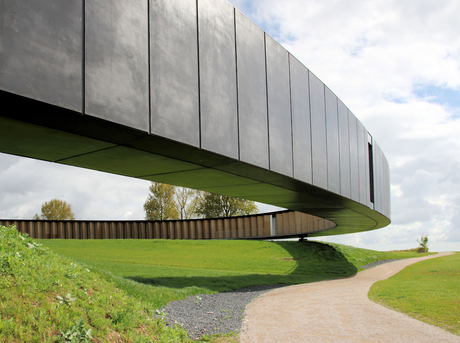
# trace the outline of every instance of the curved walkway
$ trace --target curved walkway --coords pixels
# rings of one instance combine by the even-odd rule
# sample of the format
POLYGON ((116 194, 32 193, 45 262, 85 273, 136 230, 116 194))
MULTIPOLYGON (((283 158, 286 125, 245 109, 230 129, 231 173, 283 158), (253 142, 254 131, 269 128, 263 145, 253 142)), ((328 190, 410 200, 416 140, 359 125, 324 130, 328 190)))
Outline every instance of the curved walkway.
POLYGON ((381 265, 361 272, 350 278, 291 286, 274 290, 259 297, 249 304, 246 309, 240 337, 242 343, 275 342, 354 342, 415 342, 419 343, 428 342, 460 343, 460 336, 454 335, 437 327, 421 322, 406 315, 386 308, 369 300, 367 295, 371 285, 377 281, 386 279, 400 271, 408 265, 427 259, 448 255, 449 253, 441 253, 425 257, 402 260, 381 265))

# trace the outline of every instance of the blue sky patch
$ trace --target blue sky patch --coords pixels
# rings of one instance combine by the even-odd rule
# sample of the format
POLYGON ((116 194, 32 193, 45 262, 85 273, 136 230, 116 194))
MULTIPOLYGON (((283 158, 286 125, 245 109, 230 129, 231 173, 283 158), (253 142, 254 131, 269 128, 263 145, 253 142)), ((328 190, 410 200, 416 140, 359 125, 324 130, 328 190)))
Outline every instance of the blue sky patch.
POLYGON ((439 86, 430 85, 426 86, 423 85, 415 86, 414 93, 417 97, 425 99, 430 102, 437 103, 442 105, 446 105, 452 108, 460 108, 460 91, 450 88, 439 86))

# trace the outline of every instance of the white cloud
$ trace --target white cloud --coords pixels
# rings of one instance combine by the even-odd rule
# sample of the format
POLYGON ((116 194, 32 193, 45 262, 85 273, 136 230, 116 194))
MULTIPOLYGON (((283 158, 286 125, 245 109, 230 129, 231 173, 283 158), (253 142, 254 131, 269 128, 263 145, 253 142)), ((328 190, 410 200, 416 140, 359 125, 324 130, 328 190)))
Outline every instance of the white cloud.
POLYGON ((0 154, 1 165, 3 170, 0 170, 0 218, 9 219, 31 219, 34 214, 40 213, 41 205, 46 201, 56 198, 62 199, 71 204, 77 219, 144 219, 143 204, 147 198, 149 182, 100 172, 8 155, 0 154))
POLYGON ((254 0, 250 17, 276 38, 327 85, 355 114, 378 142, 390 162, 392 189, 392 223, 389 227, 371 232, 326 238, 339 242, 382 250, 391 249, 403 249, 417 246, 416 238, 425 233, 430 236, 432 250, 460 249, 460 175, 460 127, 458 95, 460 91, 460 23, 460 2, 453 0, 440 2, 431 0, 420 1, 380 0, 371 1, 353 0, 346 1, 300 0, 254 0))

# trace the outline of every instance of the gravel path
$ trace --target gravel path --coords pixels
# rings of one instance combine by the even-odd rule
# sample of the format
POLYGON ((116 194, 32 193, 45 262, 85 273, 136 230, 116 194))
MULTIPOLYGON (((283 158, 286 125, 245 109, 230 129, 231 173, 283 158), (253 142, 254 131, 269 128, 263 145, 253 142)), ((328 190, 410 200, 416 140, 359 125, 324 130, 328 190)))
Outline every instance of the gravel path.
POLYGON ((281 288, 262 295, 253 301, 246 307, 244 319, 240 335, 240 343, 302 342, 338 342, 343 343, 380 342, 384 343, 393 342, 404 342, 431 343, 435 342, 452 343, 460 343, 460 336, 454 335, 440 328, 421 322, 406 315, 389 309, 375 303, 368 299, 367 294, 371 285, 377 281, 386 279, 395 274, 407 266, 422 260, 443 256, 449 253, 441 253, 420 258, 406 259, 384 264, 361 272, 353 277, 336 280, 318 282, 281 288))
POLYGON ((285 286, 286 285, 261 285, 253 287, 245 288, 237 291, 213 294, 203 294, 196 296, 191 296, 184 300, 170 302, 167 306, 162 309, 167 315, 166 320, 167 325, 172 326, 176 325, 181 326, 187 330, 190 338, 196 339, 205 334, 227 333, 233 331, 240 331, 245 308, 247 304, 257 297, 271 290, 285 286))
POLYGON ((367 269, 383 264, 393 262, 400 260, 401 259, 389 259, 385 260, 382 260, 370 263, 360 267, 360 268, 367 269))
MULTIPOLYGON (((166 314, 166 323, 170 326, 178 325, 185 329, 191 339, 198 339, 204 334, 224 333, 241 330, 244 317, 246 322, 243 327, 242 342, 285 342, 282 338, 278 339, 272 334, 272 330, 280 325, 292 333, 299 329, 298 337, 291 337, 290 342, 306 342, 329 341, 323 333, 321 337, 311 336, 312 340, 305 338, 304 334, 308 333, 308 329, 296 328, 292 321, 286 323, 284 319, 293 317, 295 310, 292 306, 284 306, 288 303, 295 304, 300 299, 304 300, 312 296, 316 298, 305 304, 305 309, 311 314, 317 304, 324 306, 330 302, 331 295, 313 294, 313 290, 318 291, 318 284, 321 291, 328 288, 323 282, 300 285, 274 290, 288 285, 261 285, 230 292, 192 296, 184 300, 172 302, 162 309, 166 314), (269 312, 272 319, 281 316, 281 322, 268 324, 265 318, 269 312), (254 320, 259 326, 256 330, 260 336, 254 336, 254 328, 250 325, 254 320), (263 301, 269 298, 270 308, 266 308, 263 301), (265 293, 273 291, 253 302, 252 301, 265 293), (260 308, 254 315, 253 308, 260 308), (249 311, 245 311, 246 307, 250 302, 249 311), (287 294, 290 299, 284 299, 287 294), (300 289, 301 293, 297 294, 300 289)), ((383 270, 375 269, 371 271, 362 272, 354 277, 332 281, 325 281, 329 285, 333 285, 335 281, 342 289, 333 288, 332 293, 339 296, 342 306, 348 307, 346 301, 353 301, 347 298, 350 294, 344 295, 343 285, 351 283, 353 293, 360 291, 355 285, 365 283, 364 290, 365 303, 376 307, 397 316, 408 317, 399 313, 387 309, 368 300, 367 293, 370 286, 377 278, 384 279, 394 274, 403 268, 399 266, 392 267, 388 266, 383 270)), ((355 337, 349 340, 346 337, 347 328, 343 328, 343 341, 337 337, 331 336, 333 342, 362 342, 406 342, 402 340, 392 340, 368 339, 360 340, 355 337)), ((366 269, 402 260, 391 259, 374 262, 360 267, 366 269)), ((307 328, 319 323, 308 323, 308 319, 298 309, 298 319, 307 328)), ((418 258, 402 261, 404 266, 417 262, 418 258)), ((326 306, 327 317, 338 319, 330 312, 330 308, 326 306)), ((445 342, 460 342, 460 337, 455 336, 445 342)), ((365 335, 372 334, 373 330, 368 333, 364 330, 365 335)), ((430 326, 409 318, 412 320, 423 325, 430 326)), ((350 318, 346 321, 348 326, 350 318)), ((349 314, 350 317, 357 314, 349 314)), ((436 257, 442 254, 431 256, 436 257)), ((320 313, 314 316, 319 317, 320 313)))

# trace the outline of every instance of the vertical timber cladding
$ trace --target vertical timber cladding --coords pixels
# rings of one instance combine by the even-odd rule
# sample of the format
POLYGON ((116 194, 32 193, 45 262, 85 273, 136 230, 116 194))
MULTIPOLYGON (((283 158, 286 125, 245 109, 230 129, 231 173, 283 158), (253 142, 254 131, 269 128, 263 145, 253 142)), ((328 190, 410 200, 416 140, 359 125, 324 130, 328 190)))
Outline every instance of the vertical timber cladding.
POLYGON ((267 169, 269 168, 268 130, 267 115, 266 67, 265 60, 264 31, 261 29, 239 11, 235 10, 236 45, 237 61, 238 101, 239 134, 240 160, 267 169))
POLYGON ((131 127, 149 133, 149 106, 148 63, 148 11, 147 1, 135 1, 123 0, 117 1, 107 0, 85 1, 85 113, 106 120, 131 127))
POLYGON ((289 54, 283 47, 267 34, 265 34, 266 54, 267 76, 268 111, 269 121, 269 140, 270 170, 292 177, 293 173, 292 131, 291 125, 290 91, 289 68, 289 54))
POLYGON ((155 0, 150 2, 151 90, 151 133, 197 147, 200 147, 200 136, 198 70, 197 15, 197 5, 196 0, 155 0))
POLYGON ((236 70, 234 7, 225 0, 198 0, 198 7, 199 57, 200 103, 201 127, 201 148, 235 159, 239 158, 238 139, 236 70))

